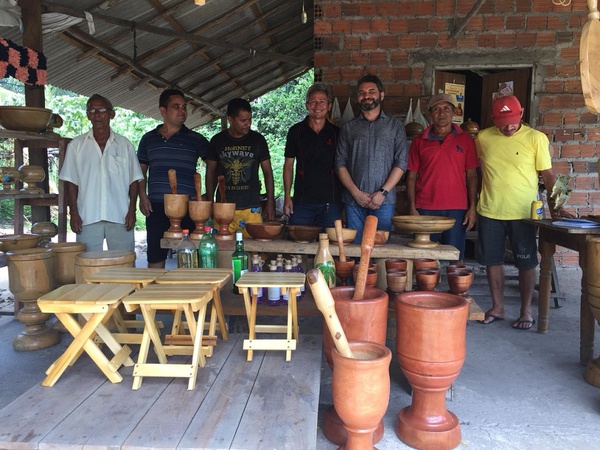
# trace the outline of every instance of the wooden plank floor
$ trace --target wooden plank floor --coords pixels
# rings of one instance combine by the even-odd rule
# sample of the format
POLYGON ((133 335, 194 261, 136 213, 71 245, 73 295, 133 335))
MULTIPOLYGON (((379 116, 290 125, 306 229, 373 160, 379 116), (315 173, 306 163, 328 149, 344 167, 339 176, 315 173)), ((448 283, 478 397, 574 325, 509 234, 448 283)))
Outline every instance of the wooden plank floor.
MULTIPOLYGON (((285 362, 285 352, 255 352, 253 361, 247 362, 245 353, 242 349, 243 334, 233 334, 228 341, 219 341, 213 355, 199 372, 195 391, 187 391, 187 379, 145 378, 139 391, 131 391, 132 368, 122 368, 123 383, 111 384, 85 354, 50 388, 37 385, 0 411, 0 449, 125 449, 129 450, 148 449, 316 449, 317 420, 319 401, 322 336, 309 334, 302 335, 290 362, 285 362)), ((173 362, 183 361, 185 357, 172 357, 173 362)), ((41 372, 40 383, 44 376, 41 372)))

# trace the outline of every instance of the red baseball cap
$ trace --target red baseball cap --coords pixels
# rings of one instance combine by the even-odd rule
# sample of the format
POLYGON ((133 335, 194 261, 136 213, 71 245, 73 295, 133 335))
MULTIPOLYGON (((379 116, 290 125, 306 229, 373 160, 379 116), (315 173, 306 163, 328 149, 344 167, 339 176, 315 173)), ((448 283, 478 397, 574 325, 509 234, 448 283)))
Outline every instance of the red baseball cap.
POLYGON ((492 116, 495 126, 499 128, 502 128, 508 125, 520 123, 521 119, 522 107, 517 97, 511 95, 509 96, 499 97, 493 102, 492 111, 492 116))

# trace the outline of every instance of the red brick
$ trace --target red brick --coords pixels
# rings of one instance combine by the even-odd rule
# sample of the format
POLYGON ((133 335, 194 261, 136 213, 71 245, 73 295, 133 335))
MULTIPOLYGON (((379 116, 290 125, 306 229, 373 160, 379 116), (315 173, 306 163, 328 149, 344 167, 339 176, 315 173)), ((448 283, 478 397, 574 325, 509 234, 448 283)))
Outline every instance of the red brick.
POLYGON ((498 47, 514 47, 516 44, 516 34, 512 33, 508 33, 510 34, 499 34, 497 37, 496 42, 498 47))
POLYGON ((563 158, 577 158, 581 156, 581 151, 580 146, 576 144, 571 144, 573 145, 563 145, 560 151, 560 157, 563 158))
POLYGON ((435 15, 438 16, 450 15, 454 15, 455 9, 453 0, 440 0, 433 2, 435 5, 435 15))
POLYGON ((495 47, 496 45, 496 34, 483 33, 479 35, 478 39, 478 43, 479 47, 495 47))
POLYGON ((342 67, 344 67, 352 65, 352 57, 353 53, 347 52, 337 52, 333 57, 333 66, 342 67))
POLYGON ((531 3, 526 1, 517 1, 515 7, 516 5, 516 7, 515 11, 520 14, 531 12, 531 3))
POLYGON ((564 92, 563 82, 558 80, 546 80, 544 84, 545 84, 545 92, 548 93, 556 93, 560 94, 564 92))
POLYGON ((588 140, 593 141, 600 141, 600 128, 588 128, 587 131, 588 136, 588 140))
POLYGON ((427 31, 428 27, 427 20, 410 20, 408 23, 408 32, 413 33, 422 33, 427 31))
POLYGON ((474 16, 469 22, 465 28, 466 31, 470 31, 478 33, 483 29, 484 20, 483 17, 478 16, 474 16))
POLYGON ((384 36, 379 36, 379 48, 382 49, 387 49, 391 48, 393 49, 398 47, 398 37, 395 35, 388 35, 384 36))
POLYGON ((348 98, 350 95, 350 91, 349 86, 342 85, 338 84, 331 86, 332 95, 335 97, 342 98, 348 98))
POLYGON ((323 82, 339 83, 341 79, 340 70, 339 68, 323 68, 322 71, 323 82))
POLYGON ((408 63, 408 52, 404 51, 396 51, 390 53, 390 63, 393 65, 404 65, 408 63))
POLYGON ((542 117, 541 123, 544 125, 548 126, 553 125, 562 125, 563 123, 563 118, 562 114, 558 113, 549 112, 543 114, 542 117))
POLYGON ((589 173, 588 169, 588 165, 587 162, 583 161, 574 161, 572 162, 573 168, 573 172, 574 174, 581 173, 589 173))
POLYGON ((373 33, 387 33, 389 30, 389 20, 387 19, 372 19, 371 22, 370 27, 370 31, 373 33))
POLYGON ((459 48, 472 48, 477 47, 478 43, 476 34, 470 34, 468 35, 459 37, 456 42, 456 47, 459 48))
POLYGON ((559 263, 557 263, 561 266, 578 266, 579 264, 579 255, 578 253, 573 251, 569 251, 568 253, 561 253, 559 259, 559 263))
POLYGON ((342 3, 341 6, 341 15, 344 16, 358 16, 359 14, 358 9, 359 11, 358 5, 354 3, 342 3))
POLYGON ((568 204, 572 206, 577 205, 588 205, 588 193, 584 192, 573 192, 569 199, 568 204))
POLYGON ((554 140, 555 142, 559 142, 573 140, 573 131, 569 129, 561 129, 556 131, 554 135, 554 140))
POLYGON ((520 47, 530 47, 535 45, 536 35, 537 34, 533 33, 524 32, 522 33, 518 33, 517 36, 517 45, 520 47))
POLYGON ((525 17, 521 16, 512 16, 506 18, 506 28, 507 30, 511 30, 524 29, 525 27, 525 17))
POLYGON ((564 125, 571 126, 576 126, 580 125, 579 120, 579 116, 580 115, 575 112, 566 111, 563 115, 563 121, 564 125))
MULTIPOLYGON (((412 71, 411 68, 407 67, 400 67, 398 68, 394 68, 393 71, 393 79, 399 81, 411 80, 412 71)), ((600 129, 598 131, 600 134, 600 129)))
MULTIPOLYGON (((459 15, 463 15, 463 16, 468 13, 471 9, 473 5, 473 2, 468 0, 457 0, 456 5, 456 11, 459 15)), ((479 13, 481 14, 484 12, 480 9, 479 13)))
POLYGON ((402 96, 403 92, 403 86, 400 84, 389 84, 385 86, 385 90, 386 98, 391 97, 398 97, 402 96))
POLYGON ((424 67, 419 67, 415 65, 413 65, 412 68, 412 79, 415 80, 422 80, 424 77, 424 67))
POLYGON ((563 61, 579 61, 579 46, 578 46, 574 48, 571 47, 565 48, 560 49, 560 59, 563 61))
POLYGON ((575 179, 575 189, 580 190, 591 190, 595 189, 595 181, 597 177, 595 176, 582 176, 580 173, 575 179))
POLYGON ((372 66, 382 66, 387 65, 388 61, 386 52, 371 52, 369 56, 370 64, 372 66))
POLYGON ((350 36, 345 36, 344 39, 344 50, 356 50, 360 49, 361 40, 360 37, 350 36))
POLYGON ((418 97, 422 95, 423 95, 423 84, 421 83, 410 83, 404 85, 404 93, 406 96, 413 97, 418 97))
POLYGON ((598 115, 587 112, 582 112, 580 118, 580 123, 583 124, 597 124, 598 122, 598 115))
POLYGON ((398 2, 393 1, 395 2, 389 2, 381 3, 377 5, 377 13, 379 16, 386 17, 394 16, 397 14, 397 10, 398 2))
POLYGON ((376 15, 377 13, 377 5, 373 3, 359 3, 357 4, 358 8, 358 15, 362 16, 363 17, 371 17, 376 15))
POLYGON ((531 3, 531 10, 534 12, 552 12, 554 7, 553 2, 544 0, 532 0, 531 3))
POLYGON ((330 55, 328 54, 315 52, 314 57, 314 66, 317 67, 322 67, 327 66, 330 60, 330 55))
POLYGON ((332 34, 332 23, 329 21, 319 20, 315 20, 314 25, 314 31, 315 35, 325 35, 332 34))
POLYGON ((543 16, 530 16, 527 18, 526 29, 529 30, 543 30, 547 28, 547 17, 543 16))
POLYGON ((371 36, 363 37, 361 40, 361 49, 362 51, 369 50, 373 50, 378 48, 379 42, 378 38, 375 36, 369 35, 371 36))
POLYGON ((414 12, 415 15, 420 16, 425 16, 425 15, 429 16, 433 15, 434 11, 434 3, 436 2, 428 1, 423 1, 419 2, 414 2, 413 8, 414 12))
MULTIPOLYGON (((574 107, 573 106, 573 96, 571 95, 559 95, 555 97, 554 102, 554 108, 561 109, 565 109, 574 107)), ((565 91, 569 91, 568 90, 565 86, 565 91)))
POLYGON ((369 53, 361 51, 359 52, 352 52, 352 63, 347 65, 358 66, 368 66, 369 62, 369 53))
POLYGON ((414 34, 403 34, 399 36, 398 48, 404 48, 402 49, 415 48, 417 45, 417 36, 414 34))
POLYGON ((438 39, 438 35, 437 33, 435 34, 429 34, 421 35, 419 36, 417 41, 420 48, 435 48, 437 45, 438 39))
POLYGON ((500 16, 489 16, 485 18, 484 23, 485 23, 484 27, 482 31, 505 31, 505 24, 504 17, 500 16))
POLYGON ((571 166, 569 162, 564 160, 560 161, 553 160, 553 171, 557 174, 561 173, 563 174, 567 174, 571 173, 571 166))
POLYGON ((390 32, 395 33, 403 33, 407 31, 408 29, 408 19, 394 18, 389 20, 389 28, 390 32))
POLYGON ((331 3, 329 4, 322 4, 320 5, 322 10, 323 17, 328 18, 340 17, 342 13, 341 12, 341 5, 337 3, 331 3))
POLYGON ((446 32, 446 34, 449 30, 449 25, 447 20, 445 19, 438 18, 434 17, 435 18, 430 18, 428 21, 428 30, 432 32, 446 32))
POLYGON ((547 25, 547 29, 550 30, 558 31, 567 30, 568 28, 568 24, 566 19, 565 16, 550 15, 549 17, 548 15, 547 25))
MULTIPOLYGON (((495 13, 498 15, 511 15, 514 11, 512 6, 512 2, 506 1, 497 1, 495 2, 491 2, 493 7, 493 10, 491 7, 490 13, 495 13), (503 14, 498 14, 501 13, 503 14)), ((480 11, 483 13, 485 10, 483 7, 480 11)))
POLYGON ((331 23, 331 28, 333 33, 336 34, 350 34, 351 32, 351 21, 349 20, 332 20, 331 23))
POLYGON ((370 20, 364 19, 359 19, 355 20, 351 20, 351 29, 353 34, 356 33, 368 33, 370 30, 370 20))
POLYGON ((342 68, 341 71, 340 76, 340 80, 344 82, 354 82, 367 73, 363 70, 365 69, 342 68))
POLYGON ((556 74, 561 77, 566 77, 564 78, 570 77, 579 76, 580 72, 576 64, 564 64, 556 66, 556 74))
POLYGON ((590 203, 592 205, 596 205, 600 204, 600 192, 591 191, 589 195, 590 203))
POLYGON ((337 51, 342 49, 342 46, 340 44, 340 38, 337 36, 326 36, 322 37, 322 50, 325 51, 337 51))
POLYGON ((586 158, 594 157, 597 156, 596 153, 596 145, 594 144, 581 144, 581 149, 580 154, 581 152, 581 157, 586 158))
POLYGON ((586 139, 586 130, 582 128, 578 128, 580 129, 574 129, 573 132, 573 136, 574 140, 583 141, 587 140, 586 139))
POLYGON ((536 41, 536 45, 541 46, 555 46, 557 42, 556 32, 541 32, 537 34, 536 41))

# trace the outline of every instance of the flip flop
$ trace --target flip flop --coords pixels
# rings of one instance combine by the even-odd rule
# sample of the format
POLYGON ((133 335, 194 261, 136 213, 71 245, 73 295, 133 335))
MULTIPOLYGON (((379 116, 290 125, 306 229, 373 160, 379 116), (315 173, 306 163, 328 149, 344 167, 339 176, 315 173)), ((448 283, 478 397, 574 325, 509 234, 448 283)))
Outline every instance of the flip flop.
POLYGON ((492 314, 486 314, 484 320, 479 320, 476 322, 483 324, 488 325, 493 323, 497 321, 502 321, 506 319, 499 317, 492 314), (488 322, 484 321, 488 319, 490 318, 493 319, 488 322))
POLYGON ((528 320, 523 320, 519 319, 512 324, 512 328, 516 330, 524 331, 529 330, 534 326, 536 322, 534 319, 528 320), (519 326, 522 324, 528 324, 528 326, 522 326, 524 327, 519 326))

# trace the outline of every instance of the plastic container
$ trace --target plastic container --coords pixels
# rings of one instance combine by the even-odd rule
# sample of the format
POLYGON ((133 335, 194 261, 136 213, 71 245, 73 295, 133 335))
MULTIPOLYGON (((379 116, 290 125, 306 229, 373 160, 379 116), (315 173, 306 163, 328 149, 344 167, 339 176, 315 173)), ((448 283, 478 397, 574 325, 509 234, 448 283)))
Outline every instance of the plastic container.
POLYGON ((217 242, 212 232, 212 228, 209 226, 205 226, 204 230, 205 232, 201 238, 198 250, 201 268, 217 268, 218 260, 218 251, 217 242))
POLYGON ((196 248, 194 244, 189 237, 189 229, 182 229, 183 237, 177 249, 177 256, 178 268, 198 268, 198 253, 196 248))

